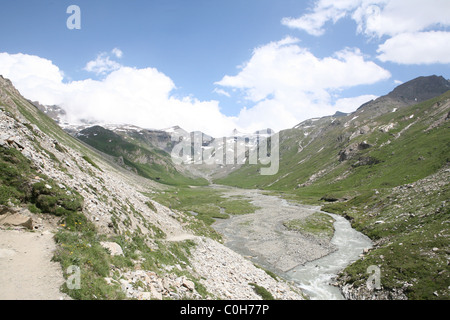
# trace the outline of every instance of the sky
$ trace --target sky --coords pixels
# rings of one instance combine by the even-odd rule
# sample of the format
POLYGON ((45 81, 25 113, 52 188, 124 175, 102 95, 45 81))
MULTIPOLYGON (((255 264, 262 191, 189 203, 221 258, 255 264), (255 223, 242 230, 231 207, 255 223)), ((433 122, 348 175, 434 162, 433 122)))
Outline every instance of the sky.
POLYGON ((199 130, 215 137, 230 134, 234 128, 248 133, 267 128, 277 131, 293 127, 304 120, 333 114, 337 111, 352 112, 364 103, 392 91, 396 86, 420 76, 437 75, 450 79, 450 0, 440 0, 160 0, 17 0, 3 2, 0 23, 0 74, 9 79, 26 98, 48 105, 59 105, 67 111, 69 123, 78 123, 86 120, 98 123, 131 124, 150 129, 162 129, 177 125, 189 131, 199 130))

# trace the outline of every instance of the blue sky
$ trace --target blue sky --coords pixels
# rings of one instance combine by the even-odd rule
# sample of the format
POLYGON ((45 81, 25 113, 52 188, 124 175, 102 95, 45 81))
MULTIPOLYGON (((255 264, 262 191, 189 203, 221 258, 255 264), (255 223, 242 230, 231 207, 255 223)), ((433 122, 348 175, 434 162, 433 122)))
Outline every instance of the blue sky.
POLYGON ((160 128, 179 125, 190 130, 200 129, 216 135, 236 127, 247 132, 268 127, 278 130, 291 127, 307 118, 326 115, 339 110, 351 112, 368 99, 386 94, 399 84, 419 76, 435 74, 450 78, 449 17, 449 0, 342 0, 338 1, 258 0, 107 0, 33 1, 17 0, 2 3, 2 17, 0 25, 0 73, 11 79, 27 98, 49 104, 60 104, 68 110, 72 122, 82 118, 114 122, 124 121, 151 128, 160 128), (77 5, 81 10, 81 30, 69 30, 65 24, 69 16, 65 11, 69 5, 77 5))

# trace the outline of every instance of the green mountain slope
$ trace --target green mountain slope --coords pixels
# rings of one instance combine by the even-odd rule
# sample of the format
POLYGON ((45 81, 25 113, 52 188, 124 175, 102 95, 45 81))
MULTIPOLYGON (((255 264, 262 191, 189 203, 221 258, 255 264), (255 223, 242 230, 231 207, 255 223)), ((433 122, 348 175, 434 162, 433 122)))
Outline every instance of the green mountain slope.
POLYGON ((276 176, 262 176, 257 174, 258 166, 247 165, 215 183, 248 188, 259 188, 274 191, 289 199, 323 205, 322 210, 346 216, 352 223, 353 227, 369 236, 375 243, 375 248, 341 273, 339 283, 346 297, 352 299, 450 299, 449 243, 450 199, 450 101, 449 81, 438 77, 421 77, 403 85, 388 95, 366 104, 350 115, 308 120, 291 129, 280 133, 280 170, 276 176), (367 270, 371 265, 381 268, 381 289, 373 291, 368 289, 366 285, 370 275, 367 270))
POLYGON ((449 135, 446 119, 448 115, 450 92, 443 95, 416 105, 405 106, 400 103, 389 105, 389 112, 377 114, 368 105, 347 116, 337 118, 327 117, 306 121, 294 128, 280 132, 280 169, 276 176, 263 176, 255 174, 259 167, 248 165, 222 179, 217 179, 215 183, 250 188, 260 188, 283 191, 320 198, 332 194, 339 197, 356 190, 393 187, 416 181, 434 173, 447 163, 449 155, 449 135))
POLYGON ((179 172, 172 163, 170 154, 145 142, 139 135, 128 134, 120 135, 112 131, 99 126, 95 126, 81 131, 75 136, 80 140, 100 151, 115 157, 120 165, 142 176, 164 184, 175 185, 206 185, 207 181, 203 179, 189 177, 179 172))

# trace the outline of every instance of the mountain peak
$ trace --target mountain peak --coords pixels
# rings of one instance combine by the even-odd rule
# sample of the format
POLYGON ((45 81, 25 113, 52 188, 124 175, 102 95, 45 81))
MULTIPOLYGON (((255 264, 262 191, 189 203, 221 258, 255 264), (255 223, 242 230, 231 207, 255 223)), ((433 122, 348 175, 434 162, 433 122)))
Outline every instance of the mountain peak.
POLYGON ((419 77, 405 83, 395 88, 388 96, 396 100, 399 100, 408 104, 413 103, 419 103, 431 99, 444 93, 450 90, 450 81, 441 76, 432 75, 432 76, 419 77))

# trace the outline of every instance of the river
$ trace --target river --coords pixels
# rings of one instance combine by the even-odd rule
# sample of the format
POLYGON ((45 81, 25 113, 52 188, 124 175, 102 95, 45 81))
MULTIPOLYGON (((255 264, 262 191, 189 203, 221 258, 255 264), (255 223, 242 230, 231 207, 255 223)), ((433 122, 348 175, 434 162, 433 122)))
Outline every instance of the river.
POLYGON ((348 221, 344 218, 338 215, 328 214, 335 219, 334 228, 335 226, 335 233, 331 243, 337 247, 336 251, 320 259, 298 266, 287 273, 288 277, 296 282, 305 294, 306 294, 313 300, 340 300, 344 299, 340 291, 337 287, 330 285, 337 274, 347 266, 358 259, 361 253, 367 248, 371 248, 372 244, 369 238, 353 229, 348 221))
POLYGON ((291 231, 284 227, 283 222, 295 219, 302 219, 316 212, 320 211, 320 207, 294 204, 273 195, 266 195, 257 190, 246 190, 230 188, 225 188, 223 193, 227 196, 235 196, 244 197, 251 200, 254 205, 261 207, 255 213, 241 216, 233 216, 229 219, 219 220, 213 224, 214 228, 224 236, 225 245, 259 265, 274 272, 287 280, 294 281, 311 300, 337 300, 344 299, 339 289, 330 284, 339 272, 351 263, 357 260, 364 250, 373 247, 370 239, 352 228, 349 222, 343 217, 327 213, 334 221, 335 233, 331 241, 303 235, 297 232, 291 231))

